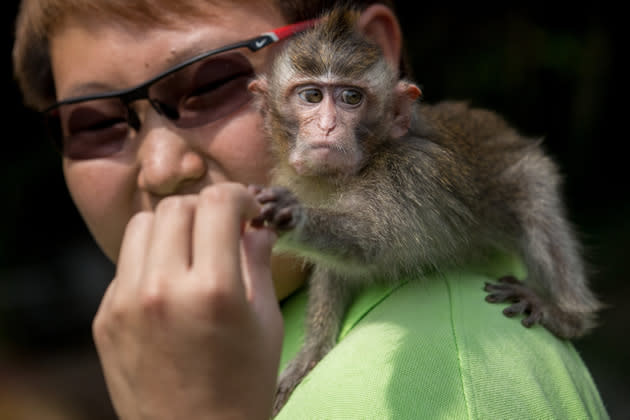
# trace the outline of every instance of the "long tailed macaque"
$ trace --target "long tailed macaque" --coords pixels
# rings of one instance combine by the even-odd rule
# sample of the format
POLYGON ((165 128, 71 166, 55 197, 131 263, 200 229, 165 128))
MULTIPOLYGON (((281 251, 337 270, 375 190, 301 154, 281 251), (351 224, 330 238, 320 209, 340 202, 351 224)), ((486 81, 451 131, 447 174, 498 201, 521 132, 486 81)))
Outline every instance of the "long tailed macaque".
POLYGON ((263 208, 254 225, 269 224, 281 233, 276 249, 297 253, 311 262, 305 343, 279 378, 275 413, 280 409, 297 384, 335 344, 345 310, 357 289, 376 281, 398 282, 401 277, 418 276, 436 269, 443 270, 488 254, 489 249, 521 254, 528 272, 524 284, 509 276, 486 286, 489 302, 511 302, 504 312, 508 316, 523 314, 523 325, 541 324, 561 338, 579 337, 592 328, 599 303, 587 286, 579 246, 566 219, 559 191, 559 174, 553 162, 543 153, 538 140, 522 137, 500 117, 489 111, 471 108, 464 103, 444 102, 433 106, 419 103, 420 89, 408 80, 401 80, 382 55, 381 50, 355 29, 356 11, 335 11, 315 27, 291 40, 278 55, 270 72, 255 79, 250 85, 261 107, 275 162, 271 187, 256 189, 257 197, 263 208))

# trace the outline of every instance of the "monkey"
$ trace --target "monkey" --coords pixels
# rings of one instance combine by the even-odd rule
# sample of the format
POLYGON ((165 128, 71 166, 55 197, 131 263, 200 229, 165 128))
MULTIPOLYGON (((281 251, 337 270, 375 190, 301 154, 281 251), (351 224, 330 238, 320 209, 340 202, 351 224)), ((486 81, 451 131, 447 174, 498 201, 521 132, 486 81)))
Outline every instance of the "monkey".
POLYGON ((522 136, 495 112, 471 107, 465 102, 445 101, 432 105, 420 102, 421 90, 415 83, 400 77, 386 59, 380 49, 356 29, 357 10, 335 9, 313 28, 288 41, 276 57, 269 72, 258 75, 249 85, 263 117, 264 130, 269 140, 274 166, 269 187, 251 186, 262 209, 251 225, 273 227, 280 234, 274 250, 299 254, 312 264, 308 282, 308 298, 304 344, 279 377, 274 411, 276 415, 300 381, 334 347, 344 314, 356 291, 375 282, 395 282, 403 277, 419 277, 431 271, 445 270, 489 255, 493 249, 521 255, 528 274, 523 283, 508 275, 485 286, 488 303, 510 302, 503 312, 507 316, 523 315, 522 324, 529 328, 537 322, 562 339, 579 338, 595 326, 595 316, 601 305, 588 286, 579 244, 567 218, 560 192, 560 172, 538 139, 522 136))

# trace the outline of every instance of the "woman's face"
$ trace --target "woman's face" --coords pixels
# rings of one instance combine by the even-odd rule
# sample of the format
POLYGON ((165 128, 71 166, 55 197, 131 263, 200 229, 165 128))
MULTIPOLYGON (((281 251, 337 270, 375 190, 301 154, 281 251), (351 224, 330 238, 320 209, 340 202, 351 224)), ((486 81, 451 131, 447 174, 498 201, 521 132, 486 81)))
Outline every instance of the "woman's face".
MULTIPOLYGON (((126 224, 137 211, 153 209, 160 200, 168 195, 196 193, 206 186, 219 182, 232 181, 248 184, 266 184, 270 162, 262 131, 261 118, 251 101, 218 120, 194 129, 178 127, 155 111, 145 99, 132 104, 142 124, 130 143, 112 156, 83 160, 64 158, 63 169, 70 193, 93 236, 108 257, 116 262, 126 224)), ((58 99, 122 89, 134 86, 180 62, 199 53, 258 35, 285 24, 281 15, 263 2, 241 2, 237 8, 226 2, 215 2, 203 16, 184 19, 179 24, 147 29, 131 24, 114 24, 101 20, 69 19, 51 40, 51 60, 58 99)), ((266 48, 258 52, 245 54, 256 71, 263 70, 268 63, 272 49, 266 48)))

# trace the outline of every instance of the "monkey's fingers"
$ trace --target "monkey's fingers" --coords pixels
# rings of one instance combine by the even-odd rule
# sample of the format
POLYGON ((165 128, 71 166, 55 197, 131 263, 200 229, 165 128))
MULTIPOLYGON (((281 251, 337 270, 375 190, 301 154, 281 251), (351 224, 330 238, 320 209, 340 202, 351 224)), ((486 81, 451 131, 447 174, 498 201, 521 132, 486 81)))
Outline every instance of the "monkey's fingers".
POLYGON ((273 189, 269 188, 264 188, 257 193, 256 196, 257 201, 262 204, 278 201, 278 195, 273 189))
POLYGON ((508 307, 503 310, 503 314, 508 317, 511 318, 521 314, 527 315, 521 322, 523 326, 529 328, 536 324, 540 322, 543 316, 543 312, 540 307, 524 299, 515 303, 508 307))
POLYGON ((255 195, 256 199, 260 204, 264 204, 272 202, 277 202, 284 192, 284 189, 279 187, 266 187, 252 184, 248 186, 248 190, 255 195))
POLYGON ((276 203, 279 208, 282 208, 299 205, 299 202, 295 195, 289 190, 287 188, 274 186, 274 187, 265 188, 259 192, 256 196, 256 198, 260 204, 272 203, 276 203))
POLYGON ((529 312, 530 308, 530 303, 524 300, 521 300, 504 309, 503 314, 508 317, 513 317, 517 315, 522 314, 529 312))
POLYGON ((512 302, 516 302, 530 295, 531 293, 530 289, 520 281, 513 276, 505 276, 498 279, 498 283, 490 283, 486 282, 485 285, 484 290, 491 294, 486 297, 486 301, 493 303, 512 302))
POLYGON ((504 315, 510 318, 520 314, 524 314, 528 316, 521 321, 523 326, 529 328, 538 323, 539 323, 542 318, 543 313, 538 307, 527 301, 523 300, 518 302, 503 310, 504 315))
MULTIPOLYGON (((254 218, 250 221, 251 226, 256 228, 260 228, 264 227, 269 219, 269 210, 265 210, 263 206, 259 215, 254 218)), ((259 197, 261 193, 265 190, 264 186, 253 184, 247 186, 249 192, 255 195, 257 200, 260 204, 264 204, 259 197)))
POLYGON ((277 205, 274 203, 267 203, 262 206, 259 217, 262 218, 267 221, 272 221, 274 218, 277 211, 277 205))
POLYGON ((257 228, 261 228, 269 224, 270 221, 274 218, 275 208, 274 204, 267 204, 262 207, 260 212, 258 216, 254 217, 250 222, 251 226, 257 228))
POLYGON ((274 218, 273 223, 278 230, 288 230, 293 229, 296 225, 296 219, 294 216, 293 208, 289 207, 290 208, 283 208, 277 212, 274 218))
POLYGON ((509 275, 508 276, 504 276, 498 279, 498 280, 500 283, 509 284, 515 284, 522 285, 522 282, 517 279, 516 277, 509 275))
POLYGON ((259 187, 255 189, 256 199, 262 204, 270 202, 275 202, 286 201, 288 197, 291 201, 295 201, 291 192, 287 189, 283 187, 273 186, 275 187, 259 187))
POLYGON ((252 194, 257 195, 265 188, 263 186, 254 184, 250 184, 247 188, 252 194))
POLYGON ((537 307, 533 307, 529 316, 525 318, 521 321, 524 326, 528 328, 529 328, 535 324, 540 323, 543 317, 543 311, 541 310, 537 307))
POLYGON ((265 226, 265 219, 263 218, 260 215, 254 218, 250 221, 250 225, 255 228, 261 228, 265 226))
POLYGON ((497 284, 485 283, 484 291, 491 293, 485 297, 485 301, 492 303, 517 302, 519 301, 521 295, 515 292, 514 288, 509 286, 497 284))
POLYGON ((294 207, 281 208, 279 209, 277 203, 267 203, 262 208, 259 215, 251 221, 252 226, 257 227, 267 226, 277 231, 284 231, 293 229, 296 225, 296 219, 294 216, 294 207))
POLYGON ((512 304, 503 310, 503 314, 509 318, 522 314, 526 316, 521 322, 524 326, 528 328, 541 321, 543 317, 544 302, 534 291, 510 275, 499 279, 499 284, 486 283, 484 290, 490 293, 486 298, 486 301, 493 303, 511 302, 512 304))

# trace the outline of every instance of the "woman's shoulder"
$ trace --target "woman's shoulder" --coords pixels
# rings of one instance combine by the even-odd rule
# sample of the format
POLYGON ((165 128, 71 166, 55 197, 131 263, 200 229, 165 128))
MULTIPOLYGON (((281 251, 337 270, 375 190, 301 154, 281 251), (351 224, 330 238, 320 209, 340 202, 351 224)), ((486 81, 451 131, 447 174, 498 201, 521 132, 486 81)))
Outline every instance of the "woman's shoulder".
MULTIPOLYGON (((601 400, 587 369, 571 344, 556 338, 538 325, 528 330, 516 319, 503 316, 501 306, 485 302, 484 282, 494 280, 494 268, 506 269, 498 266, 433 274, 422 279, 413 279, 396 286, 378 286, 370 288, 360 295, 349 310, 336 347, 325 357, 296 390, 283 411, 292 418, 421 418, 607 418, 601 400)), ((518 274, 518 268, 503 274, 518 274)))

